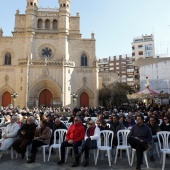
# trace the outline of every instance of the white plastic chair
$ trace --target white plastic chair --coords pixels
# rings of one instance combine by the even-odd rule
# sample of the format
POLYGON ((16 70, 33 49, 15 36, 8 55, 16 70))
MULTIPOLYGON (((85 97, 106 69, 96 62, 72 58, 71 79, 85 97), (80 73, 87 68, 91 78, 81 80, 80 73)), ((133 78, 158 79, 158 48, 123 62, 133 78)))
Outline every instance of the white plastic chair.
MULTIPOLYGON (((41 147, 43 150, 43 159, 45 163, 46 161, 46 152, 45 154, 46 148, 49 148, 49 144, 46 145, 42 145, 41 147)), ((52 130, 50 128, 50 132, 52 135, 52 130)))
POLYGON ((97 119, 97 118, 98 117, 91 117, 91 121, 92 119, 95 123, 97 119))
POLYGON ((110 167, 111 165, 111 154, 112 146, 113 138, 114 134, 113 131, 109 130, 102 130, 104 131, 100 131, 100 136, 102 135, 104 140, 103 145, 98 146, 97 151, 95 163, 96 166, 97 162, 98 156, 99 154, 99 150, 103 151, 107 151, 108 158, 109 164, 110 167))
POLYGON ((74 123, 70 122, 69 122, 67 123, 66 124, 67 130, 70 126, 71 125, 74 123))
POLYGON ((91 118, 89 117, 84 117, 84 121, 87 121, 88 118, 91 118))
POLYGON ((159 159, 160 157, 160 156, 159 143, 157 142, 154 143, 158 157, 159 159))
POLYGON ((166 169, 165 168, 165 166, 166 154, 170 154, 170 145, 169 147, 170 132, 168 131, 160 131, 162 132, 157 132, 157 135, 159 144, 160 152, 162 153, 161 155, 161 159, 160 159, 162 162, 162 170, 166 169))
POLYGON ((116 163, 117 160, 118 150, 126 150, 128 158, 129 165, 131 165, 130 162, 130 152, 131 146, 128 145, 127 141, 127 137, 130 131, 131 130, 120 130, 117 132, 118 144, 116 148, 116 152, 115 159, 114 163, 116 163))
MULTIPOLYGON (((145 160, 147 168, 149 168, 147 157, 147 150, 143 152, 143 153, 145 160)), ((136 149, 132 148, 132 153, 131 166, 133 165, 134 158, 135 152, 136 154, 136 149)))
POLYGON ((108 123, 105 124, 110 128, 110 124, 108 123))
POLYGON ((50 146, 48 160, 48 162, 51 156, 51 152, 52 148, 58 148, 59 152, 59 157, 61 161, 61 149, 60 151, 61 144, 65 139, 65 135, 67 132, 67 130, 65 129, 58 129, 54 131, 54 143, 50 146), (59 135, 59 139, 60 140, 56 140, 56 136, 57 132, 59 135), (58 141, 58 143, 56 142, 58 141))
POLYGON ((66 125, 68 122, 68 120, 64 121, 61 120, 61 122, 62 122, 66 125))

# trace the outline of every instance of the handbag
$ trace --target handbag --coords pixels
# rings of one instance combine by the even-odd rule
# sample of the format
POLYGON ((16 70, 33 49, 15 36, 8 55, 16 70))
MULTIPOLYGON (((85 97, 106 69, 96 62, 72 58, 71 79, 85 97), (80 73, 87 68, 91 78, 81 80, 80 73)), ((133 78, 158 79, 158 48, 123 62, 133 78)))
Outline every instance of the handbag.
POLYGON ((86 145, 88 148, 89 149, 96 149, 97 147, 97 140, 92 140, 88 138, 86 141, 86 145))

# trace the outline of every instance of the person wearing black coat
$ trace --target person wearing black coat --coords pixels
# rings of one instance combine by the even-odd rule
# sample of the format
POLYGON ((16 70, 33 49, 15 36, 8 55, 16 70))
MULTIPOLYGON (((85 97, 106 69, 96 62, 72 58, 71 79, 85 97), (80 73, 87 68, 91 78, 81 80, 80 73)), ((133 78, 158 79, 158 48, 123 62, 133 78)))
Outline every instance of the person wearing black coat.
POLYGON ((160 126, 161 131, 170 131, 170 127, 169 118, 165 116, 163 119, 163 121, 161 125, 160 126))
POLYGON ((26 151, 27 146, 30 144, 31 144, 32 140, 34 137, 34 135, 36 128, 35 120, 33 116, 31 116, 27 119, 27 123, 22 126, 19 130, 18 132, 19 136, 19 140, 18 138, 12 145, 14 150, 16 150, 17 153, 22 155, 22 157, 23 159, 26 151))
MULTIPOLYGON (((52 131, 52 135, 50 141, 50 145, 53 144, 54 136, 54 134, 55 130, 60 129, 67 129, 66 125, 58 118, 56 118, 54 123, 53 126, 52 131)), ((59 139, 59 135, 57 132, 56 137, 56 139, 59 139)))

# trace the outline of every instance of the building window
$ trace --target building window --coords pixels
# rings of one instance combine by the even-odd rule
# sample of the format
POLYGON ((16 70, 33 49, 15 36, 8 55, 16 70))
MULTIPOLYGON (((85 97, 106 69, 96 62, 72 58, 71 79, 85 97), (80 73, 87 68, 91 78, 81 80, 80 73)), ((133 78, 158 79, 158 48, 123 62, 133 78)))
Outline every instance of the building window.
POLYGON ((87 66, 87 55, 86 54, 82 54, 81 59, 81 66, 87 66))
POLYGON ((143 45, 138 45, 138 49, 142 49, 143 47, 143 45))
POLYGON ((42 19, 38 19, 37 26, 37 28, 42 28, 43 24, 43 23, 42 19))
POLYGON ((152 50, 153 49, 152 44, 147 44, 149 45, 145 45, 145 50, 152 50))
POLYGON ((58 25, 57 20, 53 20, 53 29, 57 29, 58 25))
POLYGON ((50 20, 48 18, 45 22, 45 28, 50 28, 50 20))
POLYGON ((140 50, 139 55, 143 55, 143 51, 141 51, 140 50))
POLYGON ((5 65, 11 65, 11 53, 7 52, 5 55, 5 65))

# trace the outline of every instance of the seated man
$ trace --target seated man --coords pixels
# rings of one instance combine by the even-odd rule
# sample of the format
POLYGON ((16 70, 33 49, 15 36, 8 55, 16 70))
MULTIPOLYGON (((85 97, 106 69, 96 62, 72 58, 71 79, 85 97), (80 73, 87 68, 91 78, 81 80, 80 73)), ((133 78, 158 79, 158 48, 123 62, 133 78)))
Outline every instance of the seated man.
POLYGON ((11 121, 6 127, 5 130, 2 135, 2 139, 0 139, 0 152, 3 151, 7 150, 17 138, 18 136, 18 131, 20 128, 18 124, 16 123, 17 121, 17 116, 12 116, 11 121))
POLYGON ((134 118, 133 120, 130 116, 126 116, 126 121, 124 122, 124 126, 127 128, 131 129, 132 126, 136 124, 134 118))
POLYGON ((152 138, 152 136, 150 128, 146 125, 144 123, 144 119, 143 115, 137 115, 136 120, 136 125, 133 126, 128 136, 128 143, 130 144, 132 148, 136 149, 137 161, 136 169, 139 170, 141 170, 141 166, 143 159, 143 152, 149 148, 148 143, 151 142, 152 138))
POLYGON ((47 123, 46 120, 42 120, 40 123, 40 128, 35 131, 35 137, 33 141, 32 142, 31 154, 28 158, 28 159, 27 163, 31 163, 35 162, 37 148, 42 146, 45 145, 49 144, 51 135, 50 129, 51 128, 47 127, 47 123))
POLYGON ((110 127, 110 131, 111 130, 114 132, 113 143, 114 146, 117 146, 118 143, 117 134, 118 131, 124 129, 124 127, 123 123, 119 122, 119 116, 117 115, 113 115, 113 122, 110 127))
POLYGON ((22 126, 18 132, 19 136, 19 140, 18 138, 12 145, 15 151, 16 149, 17 153, 22 155, 22 159, 23 159, 26 151, 27 146, 30 144, 31 144, 32 140, 34 137, 34 135, 36 128, 35 120, 33 116, 29 116, 31 117, 28 117, 26 124, 22 125, 22 126))
POLYGON ((155 118, 154 117, 150 117, 149 120, 149 121, 148 125, 151 130, 152 134, 152 141, 150 142, 151 146, 151 149, 149 153, 150 153, 150 160, 152 161, 156 160, 154 158, 153 152, 155 148, 155 147, 154 143, 157 142, 158 142, 157 136, 157 132, 161 131, 160 130, 160 127, 159 126, 156 122, 155 118))
POLYGON ((0 123, 0 127, 5 127, 10 123, 11 117, 10 115, 6 115, 4 118, 4 121, 0 123))
MULTIPOLYGON (((52 135, 50 141, 50 145, 52 145, 54 140, 54 131, 58 129, 67 129, 66 125, 62 122, 61 121, 59 118, 56 118, 54 123, 53 126, 52 131, 52 135)), ((59 135, 57 132, 56 137, 56 139, 59 139, 59 135)))
POLYGON ((82 124, 81 118, 77 116, 74 119, 74 124, 71 125, 68 130, 66 134, 66 141, 62 142, 61 147, 61 160, 57 163, 59 164, 63 164, 65 161, 65 148, 70 146, 74 146, 73 147, 75 158, 75 163, 71 166, 73 167, 77 167, 79 164, 79 156, 78 147, 82 145, 82 140, 84 139, 85 129, 83 125, 82 124))
POLYGON ((98 145, 99 147, 100 143, 100 129, 96 126, 94 121, 92 120, 90 120, 88 124, 88 127, 85 134, 85 141, 82 146, 81 153, 81 155, 84 151, 85 153, 85 158, 84 167, 86 167, 89 163, 89 150, 92 149, 96 149, 98 145))

